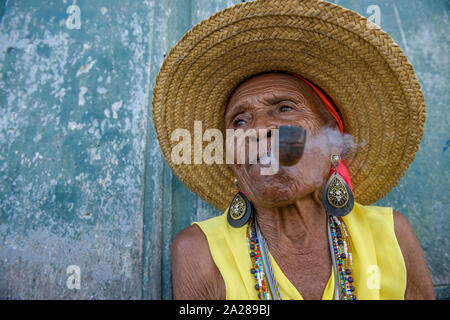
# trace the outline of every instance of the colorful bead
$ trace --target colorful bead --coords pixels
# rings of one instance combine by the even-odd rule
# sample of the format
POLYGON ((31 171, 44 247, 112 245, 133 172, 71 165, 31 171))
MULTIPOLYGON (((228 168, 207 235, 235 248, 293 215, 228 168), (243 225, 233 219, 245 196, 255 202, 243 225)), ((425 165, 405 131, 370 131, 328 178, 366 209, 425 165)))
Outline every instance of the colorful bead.
POLYGON ((271 300, 270 290, 265 285, 267 277, 266 277, 262 263, 259 241, 256 234, 252 228, 252 219, 249 223, 247 230, 247 237, 252 265, 251 271, 254 276, 256 284, 255 283, 255 288, 258 292, 258 299, 271 300))
POLYGON ((342 221, 335 217, 330 217, 330 232, 332 236, 333 250, 335 254, 338 270, 338 276, 340 288, 339 289, 341 296, 340 298, 346 300, 355 300, 356 298, 354 294, 355 288, 350 284, 354 281, 351 276, 352 256, 349 244, 350 244, 350 238, 347 232, 345 225, 342 221))
MULTIPOLYGON (((336 260, 337 269, 338 274, 336 276, 339 280, 339 285, 340 299, 349 300, 356 300, 355 291, 355 287, 351 284, 355 281, 351 276, 352 261, 351 240, 344 223, 339 218, 330 216, 330 232, 333 246, 333 250, 336 260)), ((251 272, 254 276, 256 284, 255 283, 255 288, 258 292, 258 299, 270 300, 272 297, 270 290, 266 285, 267 281, 267 276, 264 271, 261 256, 261 249, 259 243, 253 224, 253 220, 250 220, 247 229, 247 238, 252 264, 251 272)))

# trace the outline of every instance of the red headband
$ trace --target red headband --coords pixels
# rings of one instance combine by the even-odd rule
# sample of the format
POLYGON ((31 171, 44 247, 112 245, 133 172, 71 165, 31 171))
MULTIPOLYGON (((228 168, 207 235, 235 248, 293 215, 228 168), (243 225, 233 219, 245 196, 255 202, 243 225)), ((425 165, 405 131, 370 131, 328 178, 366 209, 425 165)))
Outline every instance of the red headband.
POLYGON ((334 105, 330 100, 322 91, 309 81, 301 76, 297 74, 290 72, 286 72, 289 74, 296 77, 301 80, 307 83, 315 92, 323 102, 330 113, 333 116, 337 123, 339 127, 341 133, 343 133, 343 123, 339 115, 336 110, 334 105))
MULTIPOLYGON (((339 127, 341 133, 343 134, 343 123, 334 105, 331 101, 322 91, 309 81, 296 73, 288 72, 287 73, 303 81, 309 85, 315 92, 323 102, 330 113, 336 121, 339 127)), ((342 176, 349 186, 351 190, 353 190, 348 170, 342 158, 337 168, 337 172, 342 176)), ((335 171, 331 168, 329 175, 330 175, 335 171)))

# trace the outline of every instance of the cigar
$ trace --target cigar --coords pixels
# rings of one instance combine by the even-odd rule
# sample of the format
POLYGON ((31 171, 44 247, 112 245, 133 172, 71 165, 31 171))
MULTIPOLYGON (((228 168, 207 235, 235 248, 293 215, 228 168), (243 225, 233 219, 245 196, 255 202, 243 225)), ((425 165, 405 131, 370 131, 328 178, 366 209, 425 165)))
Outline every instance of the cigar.
POLYGON ((306 131, 303 127, 299 126, 294 126, 288 125, 278 127, 279 131, 279 163, 283 166, 293 166, 299 161, 303 154, 304 149, 306 140, 306 131))

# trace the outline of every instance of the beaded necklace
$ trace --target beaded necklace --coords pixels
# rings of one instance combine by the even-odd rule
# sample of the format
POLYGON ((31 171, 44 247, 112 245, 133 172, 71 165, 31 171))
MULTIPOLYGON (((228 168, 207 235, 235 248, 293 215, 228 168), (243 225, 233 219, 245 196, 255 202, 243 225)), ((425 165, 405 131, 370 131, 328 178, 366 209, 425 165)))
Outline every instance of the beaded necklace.
MULTIPOLYGON (((335 277, 335 292, 334 296, 335 300, 356 300, 354 293, 353 278, 351 277, 352 263, 352 255, 350 243, 350 236, 342 220, 334 216, 328 215, 327 224, 330 251, 332 258, 335 277)), ((259 228, 255 217, 250 219, 247 228, 247 240, 252 264, 251 273, 255 280, 255 288, 258 292, 259 299, 268 300, 282 300, 281 295, 274 275, 266 242, 259 228)))

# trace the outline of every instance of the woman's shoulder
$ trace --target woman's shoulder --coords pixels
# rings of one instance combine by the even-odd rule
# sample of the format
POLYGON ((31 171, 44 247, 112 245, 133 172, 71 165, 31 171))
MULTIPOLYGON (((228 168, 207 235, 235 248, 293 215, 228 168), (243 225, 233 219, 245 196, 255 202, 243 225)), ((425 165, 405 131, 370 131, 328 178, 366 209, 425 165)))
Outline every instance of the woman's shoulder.
POLYGON ((209 242, 213 238, 223 233, 223 231, 227 228, 226 217, 226 210, 223 214, 200 221, 193 222, 192 224, 177 234, 172 243, 172 255, 183 254, 192 250, 193 249, 194 258, 202 258, 202 256, 211 256, 209 246, 210 246, 209 242))
POLYGON ((388 233, 393 233, 394 231, 393 208, 385 206, 365 205, 359 203, 355 201, 354 206, 352 210, 348 215, 343 217, 345 223, 349 223, 359 229, 363 228, 367 229, 368 228, 372 230, 377 230, 377 232, 388 233))
POLYGON ((369 225, 373 227, 377 227, 379 229, 390 229, 391 232, 394 232, 398 240, 405 239, 410 239, 414 236, 415 237, 414 231, 411 225, 406 217, 402 214, 389 206, 363 205, 355 202, 355 204, 352 216, 355 218, 363 219, 367 221, 369 225))
POLYGON ((388 206, 368 205, 364 205, 357 202, 355 202, 354 205, 354 211, 359 214, 370 218, 373 216, 379 216, 377 217, 384 216, 388 216, 392 217, 393 211, 394 211, 392 207, 388 206))
POLYGON ((396 233, 397 237, 404 238, 410 238, 414 233, 413 229, 407 218, 402 214, 389 206, 365 205, 360 204, 355 201, 355 208, 354 212, 356 216, 363 217, 368 220, 369 223, 373 223, 377 221, 384 224, 389 225, 396 233))
POLYGON ((213 217, 200 221, 193 222, 192 226, 196 225, 200 228, 207 237, 224 231, 224 230, 227 226, 226 211, 220 215, 213 217))
POLYGON ((431 274, 426 263, 422 248, 413 228, 407 218, 399 212, 394 210, 393 215, 395 234, 403 255, 407 271, 407 290, 405 296, 406 299, 434 299, 435 297, 431 274))
POLYGON ((174 297, 176 299, 222 299, 224 294, 224 286, 223 281, 211 255, 207 239, 204 233, 198 225, 194 224, 180 231, 172 243, 171 257, 174 297))
POLYGON ((395 210, 391 207, 371 206, 366 206, 354 203, 357 205, 356 211, 360 214, 364 214, 368 222, 374 229, 378 238, 387 232, 394 234, 404 260, 407 273, 407 282, 405 299, 434 299, 433 285, 430 273, 426 263, 422 249, 414 230, 407 218, 401 213, 395 210))

